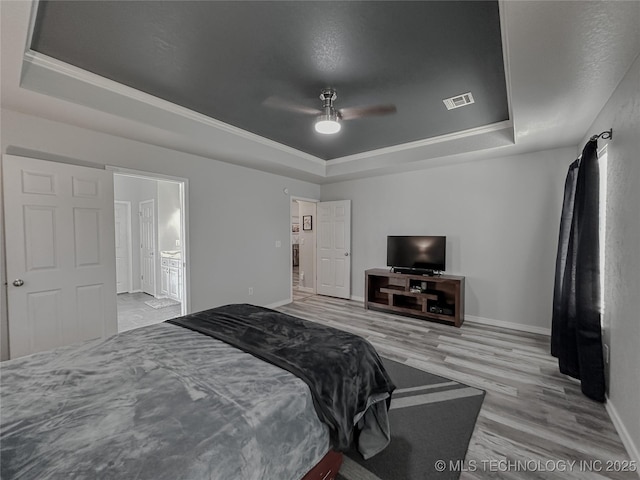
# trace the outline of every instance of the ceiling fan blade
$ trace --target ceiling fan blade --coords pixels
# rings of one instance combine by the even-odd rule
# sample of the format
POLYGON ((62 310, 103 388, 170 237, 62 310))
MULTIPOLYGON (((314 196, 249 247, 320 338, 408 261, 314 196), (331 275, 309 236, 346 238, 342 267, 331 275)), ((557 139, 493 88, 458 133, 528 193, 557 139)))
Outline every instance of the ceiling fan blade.
POLYGON ((387 104, 389 105, 382 105, 364 106, 343 108, 338 110, 343 120, 347 120, 364 117, 371 116, 384 115, 396 113, 397 109, 395 105, 387 104))
POLYGON ((262 105, 267 107, 299 113, 313 115, 317 115, 323 112, 319 109, 310 107, 303 105, 298 104, 290 100, 275 96, 270 96, 262 102, 262 105))

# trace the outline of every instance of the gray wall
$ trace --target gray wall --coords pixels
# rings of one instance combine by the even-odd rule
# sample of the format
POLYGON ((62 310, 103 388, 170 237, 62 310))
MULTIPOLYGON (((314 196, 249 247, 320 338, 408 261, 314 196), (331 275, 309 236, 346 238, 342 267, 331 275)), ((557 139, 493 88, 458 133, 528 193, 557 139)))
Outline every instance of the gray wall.
POLYGON ((580 149, 591 135, 613 128, 613 139, 607 142, 599 140, 599 147, 608 142, 607 195, 605 253, 604 330, 605 341, 610 347, 610 361, 608 367, 608 408, 619 431, 621 423, 626 432, 621 435, 634 460, 640 461, 640 319, 640 58, 638 57, 586 134, 580 149))
POLYGON ((567 148, 443 167, 426 170, 323 185, 322 200, 352 199, 352 296, 364 297, 364 270, 386 265, 386 235, 447 235, 446 272, 466 276, 465 315, 507 322, 542 329, 550 328, 555 261, 563 187, 568 165, 576 158, 576 148, 567 148))
POLYGON ((180 199, 180 185, 176 183, 167 181, 157 181, 158 210, 158 251, 167 251, 178 250, 181 248, 175 244, 181 238, 180 225, 181 212, 180 199))
MULTIPOLYGON (((102 165, 113 165, 143 171, 187 178, 189 191, 188 203, 189 253, 192 259, 190 272, 191 311, 197 311, 226 303, 247 302, 265 305, 286 301, 290 294, 289 251, 290 197, 282 192, 287 187, 290 195, 319 199, 320 186, 159 147, 108 135, 3 109, 2 114, 2 154, 10 147, 44 152, 41 157, 61 156, 102 165), (254 296, 248 296, 248 287, 254 287, 254 296), (277 240, 281 242, 281 248, 274 247, 277 240)), ((6 350, 6 309, 2 308, 2 355, 6 350)))

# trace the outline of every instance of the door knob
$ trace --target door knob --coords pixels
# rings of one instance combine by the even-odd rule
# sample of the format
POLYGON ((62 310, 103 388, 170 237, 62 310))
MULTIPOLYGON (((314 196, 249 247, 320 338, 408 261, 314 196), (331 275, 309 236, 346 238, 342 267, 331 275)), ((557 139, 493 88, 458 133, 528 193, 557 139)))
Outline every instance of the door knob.
POLYGON ((21 279, 17 279, 13 281, 13 285, 17 287, 23 286, 24 285, 24 281, 21 279))
POLYGON ((350 253, 346 252, 345 251, 344 256, 349 256, 349 254, 350 253))

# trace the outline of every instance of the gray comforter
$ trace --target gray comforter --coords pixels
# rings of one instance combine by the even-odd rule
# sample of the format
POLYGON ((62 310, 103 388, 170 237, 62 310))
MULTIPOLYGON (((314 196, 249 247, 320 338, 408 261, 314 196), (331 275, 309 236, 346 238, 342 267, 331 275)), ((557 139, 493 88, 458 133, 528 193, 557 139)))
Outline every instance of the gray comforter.
POLYGON ((292 374, 219 341, 181 327, 165 323, 131 331, 100 341, 92 341, 3 363, 1 385, 0 478, 5 479, 217 479, 221 480, 300 479, 329 449, 328 427, 320 422, 314 410, 312 397, 306 384, 292 374))
POLYGON ((367 459, 386 447, 390 439, 387 410, 395 387, 373 346, 362 337, 343 331, 266 308, 248 304, 233 304, 215 308, 173 319, 168 321, 216 338, 293 373, 310 387, 318 417, 329 426, 333 448, 342 451, 349 449, 354 441, 361 454, 367 459))

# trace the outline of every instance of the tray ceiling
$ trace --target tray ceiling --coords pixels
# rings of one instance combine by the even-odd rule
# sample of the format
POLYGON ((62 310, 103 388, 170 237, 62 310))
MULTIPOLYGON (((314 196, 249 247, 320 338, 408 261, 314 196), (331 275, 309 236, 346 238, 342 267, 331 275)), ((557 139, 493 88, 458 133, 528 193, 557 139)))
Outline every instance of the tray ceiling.
POLYGON ((33 50, 246 131, 325 160, 329 160, 504 122, 509 116, 498 3, 481 1, 459 2, 185 2, 40 1, 31 44, 33 50), (337 108, 377 104, 396 104, 397 114, 344 121, 341 133, 324 137, 313 130, 314 116, 268 108, 262 102, 274 95, 307 107, 320 108, 320 89, 329 86, 338 90, 337 108), (475 104, 447 111, 442 99, 472 91, 475 104))

